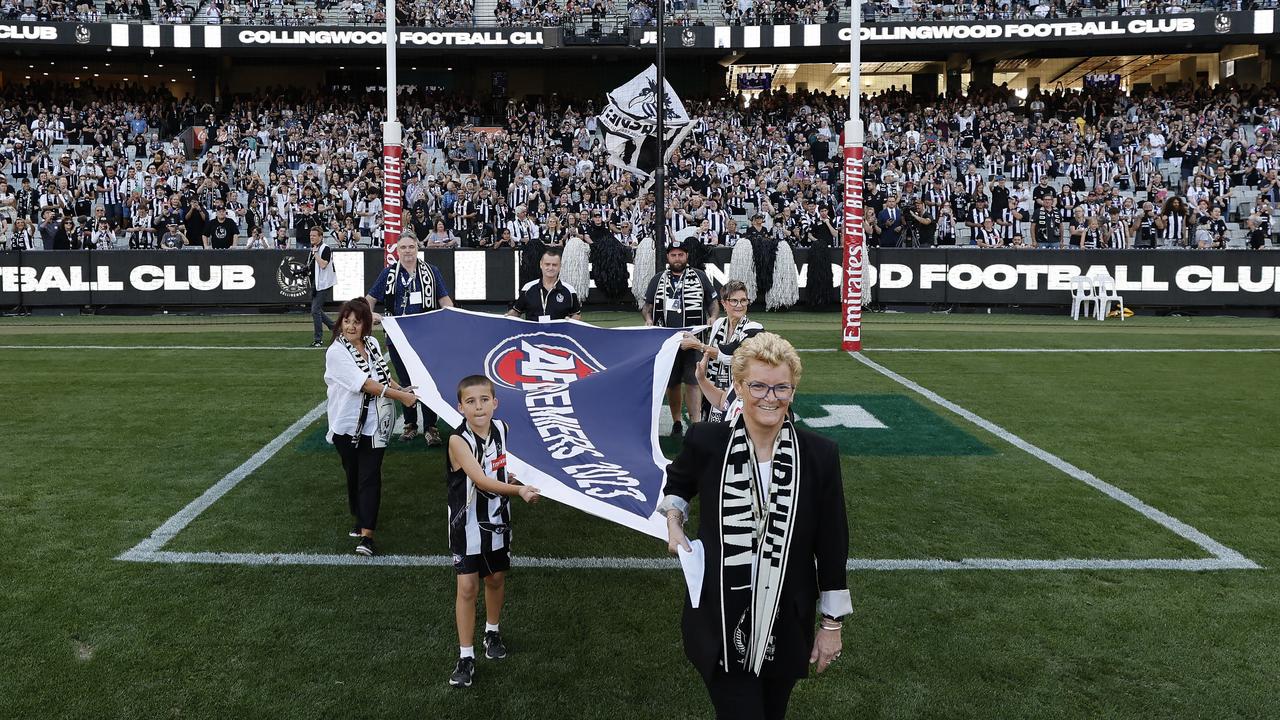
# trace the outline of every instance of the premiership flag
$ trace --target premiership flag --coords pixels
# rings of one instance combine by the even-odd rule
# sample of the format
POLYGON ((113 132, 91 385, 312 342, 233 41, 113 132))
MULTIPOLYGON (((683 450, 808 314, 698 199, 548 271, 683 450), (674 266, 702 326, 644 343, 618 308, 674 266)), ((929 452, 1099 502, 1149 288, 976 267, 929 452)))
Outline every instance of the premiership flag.
POLYGON ((664 162, 669 160, 673 151, 693 128, 693 122, 679 97, 664 79, 660 94, 656 67, 652 64, 648 69, 607 95, 608 102, 597 119, 610 164, 630 171, 643 180, 645 187, 650 183, 659 163, 657 147, 657 114, 660 103, 664 111, 664 162))
POLYGON ((524 483, 537 486, 544 496, 664 540, 667 536, 665 519, 657 514, 667 462, 658 444, 658 420, 667 380, 680 342, 680 331, 658 328, 605 329, 570 320, 541 323, 450 308, 424 314, 382 319, 388 337, 402 358, 421 399, 454 428, 465 420, 457 409, 456 386, 467 375, 482 374, 492 379, 499 405, 494 415, 511 426, 507 443, 508 467, 524 483))

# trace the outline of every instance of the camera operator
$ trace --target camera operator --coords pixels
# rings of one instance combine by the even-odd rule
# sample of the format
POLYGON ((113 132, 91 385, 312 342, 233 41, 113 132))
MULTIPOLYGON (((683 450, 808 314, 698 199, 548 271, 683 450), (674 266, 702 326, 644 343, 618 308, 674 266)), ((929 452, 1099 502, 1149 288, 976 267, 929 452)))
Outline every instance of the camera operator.
POLYGON ((921 247, 933 247, 935 239, 936 227, 935 222, 926 209, 924 199, 917 198, 907 212, 908 218, 909 235, 913 240, 915 245, 921 247))
POLYGON ((1134 248, 1155 248, 1157 233, 1156 215, 1153 203, 1149 201, 1144 201, 1141 210, 1135 217, 1130 229, 1130 233, 1134 243, 1134 248))

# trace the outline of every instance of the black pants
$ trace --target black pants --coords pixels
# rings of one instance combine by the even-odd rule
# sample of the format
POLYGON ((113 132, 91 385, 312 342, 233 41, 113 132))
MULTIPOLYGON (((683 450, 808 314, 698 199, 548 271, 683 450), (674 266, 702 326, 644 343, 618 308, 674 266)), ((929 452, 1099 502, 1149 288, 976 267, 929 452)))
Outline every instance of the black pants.
POLYGON ((703 677, 718 720, 782 720, 785 716, 790 696, 797 682, 797 678, 762 678, 749 674, 729 674, 717 669, 712 675, 703 677))
POLYGON ((322 326, 331 330, 335 327, 335 323, 324 313, 323 306, 324 302, 323 291, 319 291, 312 289, 311 312, 313 319, 313 340, 316 342, 322 342, 322 326))
MULTIPOLYGON (((387 346, 391 361, 396 371, 399 381, 404 387, 411 384, 409 375, 395 347, 388 341, 387 346)), ((404 425, 418 425, 418 404, 411 407, 404 407, 404 425)), ((423 430, 436 425, 437 415, 424 404, 422 408, 423 418, 423 430)))
POLYGON ((340 456, 346 479, 349 508, 352 515, 362 529, 375 530, 379 512, 381 488, 381 469, 385 448, 372 448, 372 436, 362 435, 358 446, 352 444, 352 436, 335 434, 332 439, 340 456))

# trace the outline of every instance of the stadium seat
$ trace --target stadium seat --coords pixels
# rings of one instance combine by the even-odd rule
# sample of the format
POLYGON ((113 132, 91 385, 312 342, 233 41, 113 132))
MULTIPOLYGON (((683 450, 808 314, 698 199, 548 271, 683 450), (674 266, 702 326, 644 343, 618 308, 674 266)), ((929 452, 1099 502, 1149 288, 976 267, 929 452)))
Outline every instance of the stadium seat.
POLYGON ((1097 305, 1097 293, 1093 280, 1084 276, 1075 276, 1070 279, 1072 298, 1072 306, 1071 313, 1073 320, 1078 320, 1086 304, 1090 305, 1095 312, 1097 305))

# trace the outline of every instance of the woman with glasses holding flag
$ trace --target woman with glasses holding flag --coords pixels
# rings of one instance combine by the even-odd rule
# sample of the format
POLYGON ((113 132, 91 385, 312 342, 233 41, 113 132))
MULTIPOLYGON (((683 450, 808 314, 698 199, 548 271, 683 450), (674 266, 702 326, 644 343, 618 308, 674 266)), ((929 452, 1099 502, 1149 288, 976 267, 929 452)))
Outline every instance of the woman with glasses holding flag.
POLYGON ((801 360, 792 345, 776 334, 761 333, 742 342, 732 355, 733 387, 742 402, 741 414, 730 423, 698 423, 686 435, 681 453, 668 468, 664 497, 657 510, 667 516, 670 552, 695 552, 683 529, 694 497, 702 496, 698 530, 704 570, 697 601, 687 596, 681 624, 685 653, 703 679, 719 720, 774 720, 783 718, 796 681, 806 676, 811 663, 819 674, 840 658, 842 620, 852 609, 846 578, 848 531, 838 446, 830 440, 795 427, 788 413, 802 374, 801 360))
MULTIPOLYGON (((750 301, 745 283, 740 280, 731 280, 721 287, 719 294, 725 315, 714 322, 711 328, 708 341, 705 345, 692 333, 684 333, 680 349, 696 349, 705 356, 705 379, 719 391, 716 397, 727 397, 731 387, 730 371, 733 354, 743 341, 764 331, 762 324, 747 318, 747 311, 750 301)), ((704 391, 701 421, 725 422, 725 408, 704 391)), ((700 387, 703 381, 700 373, 699 381, 700 387)))

